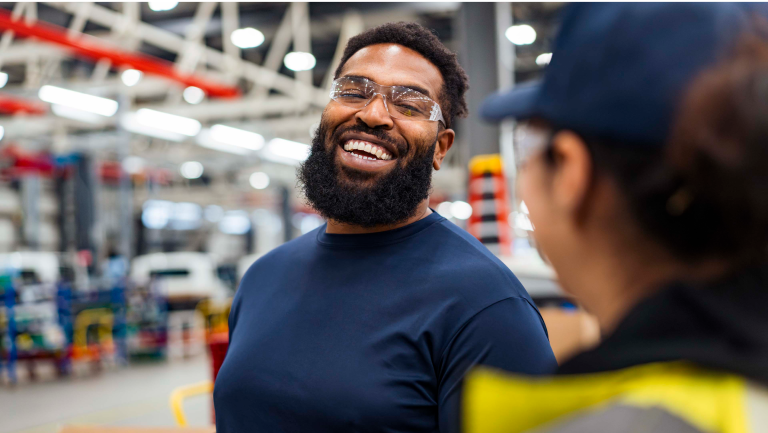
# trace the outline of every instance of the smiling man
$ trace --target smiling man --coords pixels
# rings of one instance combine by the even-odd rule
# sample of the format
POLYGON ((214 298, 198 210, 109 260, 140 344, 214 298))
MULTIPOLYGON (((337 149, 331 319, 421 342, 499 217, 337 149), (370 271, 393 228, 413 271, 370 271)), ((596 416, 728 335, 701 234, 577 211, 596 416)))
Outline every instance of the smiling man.
POLYGON ((298 172, 307 201, 328 220, 328 224, 276 249, 257 261, 245 275, 232 305, 229 351, 217 379, 214 396, 218 432, 455 432, 460 383, 467 369, 478 363, 516 372, 533 374, 551 372, 556 366, 539 313, 514 275, 475 239, 427 207, 433 169, 438 170, 455 137, 450 121, 466 112, 467 77, 457 61, 432 33, 417 24, 399 23, 377 27, 351 39, 342 58, 309 158, 298 172))

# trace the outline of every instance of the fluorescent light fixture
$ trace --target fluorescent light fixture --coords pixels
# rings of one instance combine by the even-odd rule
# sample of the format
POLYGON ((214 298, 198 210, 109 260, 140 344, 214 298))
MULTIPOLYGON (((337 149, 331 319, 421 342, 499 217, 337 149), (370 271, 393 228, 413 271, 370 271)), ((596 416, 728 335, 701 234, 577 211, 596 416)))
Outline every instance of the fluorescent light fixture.
POLYGON ((188 138, 187 136, 162 129, 155 128, 144 125, 137 120, 137 113, 127 113, 121 116, 120 121, 121 126, 126 130, 135 133, 167 140, 179 142, 183 141, 188 138))
POLYGON ((122 167, 127 173, 132 174, 138 174, 143 170, 145 162, 142 158, 135 156, 127 156, 122 162, 122 167))
POLYGON ((456 218, 461 220, 465 220, 469 218, 472 214, 473 210, 471 205, 466 202, 462 201, 456 201, 450 204, 450 212, 452 216, 456 218))
POLYGON ((3 88, 7 83, 9 78, 8 74, 4 72, 0 72, 0 88, 3 88))
POLYGON ((187 161, 182 164, 180 168, 180 172, 183 177, 187 179, 196 179, 201 177, 204 171, 204 167, 200 162, 196 161, 187 161))
POLYGON ((284 58, 284 63, 287 68, 294 71, 303 71, 310 70, 314 68, 316 64, 316 60, 314 56, 310 53, 304 52, 291 52, 286 54, 284 58))
POLYGON ((219 124, 215 124, 210 129, 210 136, 218 142, 251 150, 259 150, 264 146, 265 140, 263 136, 257 133, 252 132, 219 124))
POLYGON ((296 142, 279 138, 275 138, 270 141, 267 147, 269 152, 274 155, 279 157, 286 158, 297 161, 302 161, 306 160, 310 152, 310 146, 306 144, 296 142))
POLYGON ((535 61, 537 65, 542 66, 544 66, 550 63, 552 58, 552 53, 544 53, 537 56, 537 57, 535 61))
POLYGON ((445 217, 452 217, 451 210, 451 205, 452 203, 448 201, 439 204, 436 209, 437 213, 445 217))
POLYGON ((44 85, 40 90, 38 95, 41 100, 54 104, 57 104, 96 114, 107 117, 111 117, 117 112, 118 104, 116 101, 91 95, 78 92, 49 85, 44 85))
POLYGON ((4 136, 5 132, 5 131, 3 126, 0 126, 0 139, 1 141, 4 136))
POLYGON ((179 2, 173 1, 162 0, 158 1, 152 1, 148 2, 149 8, 153 11, 158 12, 172 10, 177 6, 179 2))
POLYGON ((182 202, 174 204, 171 224, 171 228, 175 230, 193 230, 199 228, 201 224, 202 214, 202 209, 198 204, 186 202, 182 202))
POLYGON ((137 84, 141 79, 143 75, 141 71, 133 69, 129 69, 124 71, 121 75, 121 80, 126 86, 131 87, 137 84))
POLYGON ((210 135, 210 129, 204 129, 196 138, 197 144, 208 149, 230 153, 240 155, 246 155, 251 154, 252 150, 237 146, 221 143, 213 139, 210 135))
POLYGON ((145 126, 173 133, 192 137, 198 134, 202 127, 199 121, 193 119, 161 112, 154 110, 143 108, 136 111, 136 118, 137 122, 145 126))
POLYGON ((215 205, 210 205, 205 208, 204 213, 205 219, 213 223, 219 222, 223 218, 224 214, 224 210, 221 206, 215 205))
POLYGON ((51 104, 51 110, 55 115, 73 120, 93 124, 99 124, 103 123, 105 118, 100 115, 78 109, 57 104, 51 104))
POLYGON ((262 172, 253 172, 249 178, 249 182, 251 186, 255 189, 260 189, 258 190, 264 189, 268 186, 270 182, 270 178, 266 173, 262 172))
POLYGON ((174 204, 173 202, 162 200, 148 200, 143 204, 142 219, 144 226, 150 229, 162 229, 166 227, 170 220, 172 215, 174 204))
POLYGON ((234 45, 242 49, 254 48, 260 46, 264 42, 265 38, 262 32, 254 28, 249 27, 247 28, 243 28, 233 31, 231 35, 231 40, 234 45))
POLYGON ((205 96, 205 92, 201 89, 197 87, 191 86, 186 88, 183 92, 183 97, 185 101, 189 103, 194 105, 199 104, 203 100, 205 96))
POLYGON ((505 35, 509 41, 516 45, 527 45, 531 44, 535 41, 537 36, 535 30, 531 26, 527 25, 515 25, 510 27, 506 30, 505 35))
POLYGON ((225 234, 240 235, 247 233, 250 229, 251 225, 250 219, 246 211, 239 210, 234 211, 227 211, 219 223, 219 230, 225 234))

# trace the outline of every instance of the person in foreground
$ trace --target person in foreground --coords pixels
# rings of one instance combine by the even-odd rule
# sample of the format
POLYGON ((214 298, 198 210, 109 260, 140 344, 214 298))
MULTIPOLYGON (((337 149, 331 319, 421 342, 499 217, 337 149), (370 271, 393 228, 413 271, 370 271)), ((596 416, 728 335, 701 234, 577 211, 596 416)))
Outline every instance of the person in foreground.
POLYGON ((476 240, 427 207, 432 170, 439 169, 455 138, 451 120, 466 113, 467 77, 454 56, 431 32, 416 24, 398 23, 372 29, 350 40, 335 75, 330 98, 312 143, 311 154, 297 173, 307 200, 329 223, 282 246, 257 261, 245 275, 233 302, 230 318, 230 346, 214 388, 217 432, 442 432, 457 428, 459 383, 470 366, 484 364, 516 372, 534 374, 552 372, 556 366, 542 318, 516 277, 476 240))
POLYGON ((463 423, 465 433, 524 432, 698 432, 739 433, 768 431, 768 140, 768 45, 761 29, 765 22, 738 4, 580 4, 567 10, 543 83, 487 99, 483 114, 492 118, 512 117, 528 121, 518 144, 520 194, 529 210, 537 242, 556 270, 561 284, 597 317, 605 338, 601 344, 562 363, 556 376, 540 379, 509 376, 488 370, 476 370, 467 377, 463 403, 463 423))

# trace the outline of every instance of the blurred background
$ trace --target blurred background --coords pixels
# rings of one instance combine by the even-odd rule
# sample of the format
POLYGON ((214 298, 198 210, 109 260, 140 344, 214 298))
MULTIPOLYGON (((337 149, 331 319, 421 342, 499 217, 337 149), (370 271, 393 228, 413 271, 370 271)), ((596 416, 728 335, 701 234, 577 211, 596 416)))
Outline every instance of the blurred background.
POLYGON ((259 256, 325 222, 304 203, 296 188, 295 169, 307 155, 311 137, 326 103, 333 72, 348 39, 366 29, 391 21, 414 21, 433 29, 450 49, 457 52, 470 77, 470 117, 456 124, 457 140, 442 170, 435 173, 431 207, 480 239, 519 276, 546 316, 556 354, 561 357, 597 339, 596 325, 559 290, 553 273, 537 254, 524 204, 514 198, 513 124, 491 125, 478 120, 478 105, 488 94, 540 76, 548 63, 562 3, 183 3, 159 1, 146 3, 0 3, 0 359, 0 432, 56 432, 66 425, 169 427, 186 424, 201 427, 212 425, 210 382, 225 353, 229 302, 243 273, 259 256))

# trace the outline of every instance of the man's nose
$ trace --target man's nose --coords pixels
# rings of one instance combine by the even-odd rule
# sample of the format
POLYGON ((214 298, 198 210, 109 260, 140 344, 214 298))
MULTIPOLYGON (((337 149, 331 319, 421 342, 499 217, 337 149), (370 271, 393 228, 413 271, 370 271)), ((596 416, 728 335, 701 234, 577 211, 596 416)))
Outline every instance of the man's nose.
POLYGON ((361 110, 355 115, 368 126, 372 128, 381 127, 388 129, 392 128, 394 125, 393 121, 386 107, 384 98, 382 95, 376 94, 366 107, 361 110))

